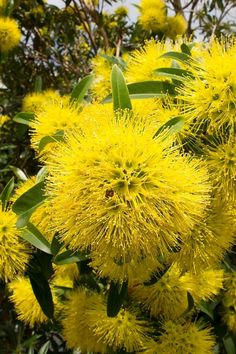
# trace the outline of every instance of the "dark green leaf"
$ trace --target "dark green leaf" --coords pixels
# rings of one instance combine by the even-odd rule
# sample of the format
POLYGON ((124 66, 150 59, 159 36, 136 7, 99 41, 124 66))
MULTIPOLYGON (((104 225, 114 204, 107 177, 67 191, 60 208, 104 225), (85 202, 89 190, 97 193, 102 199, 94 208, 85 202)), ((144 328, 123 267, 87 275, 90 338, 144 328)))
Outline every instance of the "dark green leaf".
POLYGON ((186 63, 190 63, 188 62, 193 59, 191 59, 191 56, 187 55, 189 54, 178 52, 171 51, 166 53, 165 53, 158 58, 163 59, 172 59, 182 62, 186 64, 186 63))
POLYGON ((194 305, 194 300, 192 296, 189 292, 187 292, 187 296, 188 306, 186 310, 182 313, 181 317, 184 317, 186 315, 193 309, 194 305))
POLYGON ((214 320, 214 307, 211 306, 211 303, 207 302, 206 302, 202 300, 200 303, 199 305, 198 303, 198 308, 210 318, 212 319, 210 320, 214 320))
POLYGON ((132 107, 127 86, 122 72, 117 65, 114 65, 112 69, 111 78, 112 93, 113 107, 114 111, 116 111, 120 109, 127 109, 132 110, 132 107))
POLYGON ((2 205, 2 211, 5 211, 7 206, 7 204, 11 196, 12 192, 14 188, 14 177, 12 177, 8 183, 6 185, 1 193, 0 198, 2 205))
POLYGON ((68 264, 80 262, 87 260, 88 258, 87 254, 86 254, 82 252, 75 252, 68 250, 64 252, 59 254, 54 257, 53 262, 58 265, 68 264))
POLYGON ((46 278, 40 273, 30 273, 29 276, 32 288, 36 298, 41 308, 44 313, 48 318, 52 318, 53 316, 54 310, 54 306, 50 287, 48 282, 46 278))
POLYGON ((17 114, 16 114, 13 119, 14 122, 15 120, 15 122, 27 125, 31 124, 30 123, 34 118, 34 113, 32 112, 21 112, 17 114))
POLYGON ((173 68, 173 67, 171 68, 159 68, 155 70, 154 69, 154 73, 158 76, 162 76, 181 81, 184 81, 187 76, 192 76, 190 72, 186 70, 178 68, 173 68))
POLYGON ((36 334, 34 335, 33 335, 28 339, 22 343, 22 346, 26 348, 27 348, 33 345, 37 344, 38 340, 43 336, 41 335, 36 334))
POLYGON ((16 200, 12 207, 13 212, 20 216, 19 217, 17 223, 17 227, 22 227, 26 225, 32 214, 44 201, 47 198, 44 194, 44 183, 43 181, 38 183, 23 194, 16 200))
POLYGON ((44 149, 46 145, 50 143, 54 143, 59 141, 63 141, 64 139, 64 131, 59 131, 54 134, 55 135, 49 136, 45 136, 40 140, 39 145, 39 152, 40 152, 44 149))
POLYGON ((181 45, 181 49, 182 53, 184 53, 190 56, 191 56, 191 51, 189 47, 186 43, 182 43, 181 45))
POLYGON ((225 336, 223 339, 223 343, 227 354, 235 354, 236 352, 235 344, 233 338, 230 336, 225 336))
POLYGON ((116 283, 112 281, 110 284, 110 287, 108 295, 107 304, 107 316, 110 317, 114 317, 118 314, 123 303, 127 296, 128 287, 128 283, 126 282, 122 283, 116 282, 116 283))
POLYGON ((154 134, 153 139, 154 139, 159 136, 162 132, 166 131, 168 136, 174 134, 175 134, 181 131, 184 125, 184 119, 182 116, 178 116, 173 118, 168 121, 158 129, 156 133, 154 134))
POLYGON ((25 240, 30 243, 37 248, 49 254, 51 254, 50 244, 49 243, 44 237, 41 233, 33 224, 29 223, 27 225, 27 229, 22 230, 21 235, 21 237, 25 240))
POLYGON ((88 91, 91 86, 92 83, 94 78, 94 75, 89 75, 85 77, 76 85, 71 94, 71 101, 74 102, 81 103, 88 91))

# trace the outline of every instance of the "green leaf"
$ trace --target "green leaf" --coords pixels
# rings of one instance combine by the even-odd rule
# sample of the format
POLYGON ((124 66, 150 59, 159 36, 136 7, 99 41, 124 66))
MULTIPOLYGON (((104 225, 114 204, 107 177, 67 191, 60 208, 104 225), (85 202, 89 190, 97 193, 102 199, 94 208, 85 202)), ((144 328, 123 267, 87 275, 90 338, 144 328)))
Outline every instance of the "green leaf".
POLYGON ((37 183, 44 181, 45 178, 48 173, 47 169, 45 166, 41 168, 38 172, 36 176, 36 179, 37 183))
POLYGON ((193 309, 194 305, 194 300, 192 296, 189 292, 187 292, 187 296, 188 306, 186 310, 181 314, 181 317, 183 317, 187 314, 193 309))
POLYGON ((68 250, 62 253, 61 253, 55 257, 54 256, 53 262, 58 265, 69 264, 73 263, 82 262, 88 259, 88 255, 82 252, 75 252, 68 250))
POLYGON ((42 78, 41 76, 37 76, 35 80, 34 89, 35 92, 41 92, 42 90, 42 78))
POLYGON ((15 122, 27 125, 31 124, 30 123, 34 118, 34 113, 32 112, 21 112, 17 114, 16 114, 13 119, 14 122, 15 120, 15 122))
POLYGON ((17 227, 21 227, 26 226, 33 212, 43 203, 46 198, 44 194, 44 183, 43 181, 38 183, 31 188, 20 196, 15 202, 12 207, 13 213, 14 211, 19 217, 17 223, 17 227))
POLYGON ((57 233, 56 233, 53 238, 51 243, 50 250, 51 248, 51 253, 55 256, 56 256, 63 245, 62 244, 59 240, 58 235, 57 233))
POLYGON ((38 340, 42 337, 42 335, 34 334, 36 335, 32 335, 29 339, 25 340, 22 344, 22 348, 23 347, 27 348, 32 346, 36 344, 37 344, 38 340))
POLYGON ((166 53, 165 53, 158 58, 163 59, 172 59, 185 63, 185 64, 192 60, 191 56, 185 53, 171 51, 166 53))
POLYGON ((10 165, 9 164, 9 169, 13 171, 16 176, 19 180, 26 181, 28 179, 26 175, 20 168, 10 165))
POLYGON ((81 103, 88 91, 91 86, 92 83, 94 78, 94 75, 89 75, 85 77, 76 85, 71 94, 71 102, 81 103))
POLYGON ((29 276, 32 288, 35 296, 41 308, 45 315, 49 318, 53 318, 54 310, 54 306, 50 287, 48 282, 46 278, 40 273, 30 273, 29 276))
POLYGON ((50 143, 54 143, 59 141, 63 141, 64 139, 64 131, 61 130, 61 131, 56 132, 54 135, 50 136, 45 136, 40 140, 39 145, 39 152, 40 152, 44 149, 46 145, 50 143))
POLYGON ((2 205, 2 211, 5 211, 7 206, 7 204, 11 196, 12 192, 14 188, 14 177, 12 177, 6 185, 1 193, 0 198, 2 205))
POLYGON ((28 242, 37 248, 49 254, 52 254, 49 242, 47 241, 41 233, 33 224, 29 223, 27 225, 27 229, 24 229, 21 233, 21 237, 28 242))
POLYGON ((197 307, 210 318, 212 319, 210 320, 214 320, 214 308, 212 308, 211 303, 207 302, 206 302, 202 300, 200 303, 197 307))
POLYGON ((169 136, 170 135, 175 134, 181 131, 184 125, 185 120, 184 119, 182 116, 176 116, 168 121, 158 129, 156 133, 154 134, 153 139, 154 139, 159 136, 162 132, 167 131, 167 135, 169 136))
POLYGON ((117 65, 114 65, 112 69, 111 76, 112 96, 113 103, 113 107, 114 111, 127 109, 132 110, 132 106, 131 101, 129 96, 129 92, 122 72, 117 65))
POLYGON ((118 314, 123 303, 127 296, 128 287, 128 283, 126 282, 121 283, 117 282, 116 283, 112 281, 110 284, 110 287, 108 295, 107 304, 107 316, 110 317, 114 317, 118 314))
POLYGON ((154 73, 158 76, 162 76, 181 81, 184 81, 186 77, 191 76, 192 76, 190 72, 186 70, 178 68, 173 68, 174 67, 170 68, 159 68, 155 70, 154 69, 154 73))
POLYGON ((190 56, 191 56, 191 52, 190 48, 186 43, 182 43, 181 45, 181 49, 182 53, 184 53, 190 56))
POLYGON ((230 336, 225 336, 223 339, 223 343, 227 354, 236 354, 236 350, 234 341, 232 337, 230 336))
POLYGON ((47 341, 40 349, 38 353, 39 354, 47 354, 49 349, 50 343, 50 341, 47 341))
POLYGON ((125 69, 126 68, 126 64, 124 60, 120 57, 113 56, 109 56, 105 54, 100 54, 100 56, 107 60, 109 62, 114 65, 115 64, 122 69, 125 69))

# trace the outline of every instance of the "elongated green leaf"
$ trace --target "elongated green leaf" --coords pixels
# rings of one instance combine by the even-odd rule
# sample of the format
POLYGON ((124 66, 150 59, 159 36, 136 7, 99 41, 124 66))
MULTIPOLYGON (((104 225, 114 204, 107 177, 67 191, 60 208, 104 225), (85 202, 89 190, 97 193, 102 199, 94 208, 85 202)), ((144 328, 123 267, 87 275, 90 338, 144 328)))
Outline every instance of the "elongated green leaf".
POLYGON ((44 183, 43 181, 38 183, 19 197, 15 202, 12 207, 13 212, 20 216, 19 217, 17 223, 17 227, 21 227, 26 226, 33 212, 43 203, 46 198, 44 194, 44 183))
POLYGON ((181 81, 184 81, 187 76, 192 76, 190 72, 186 70, 178 68, 173 68, 173 67, 171 68, 159 68, 155 70, 154 69, 154 73, 158 76, 162 76, 181 81))
POLYGON ((122 72, 117 65, 114 65, 112 69, 111 78, 112 93, 113 107, 114 111, 116 111, 120 109, 127 109, 132 110, 132 105, 130 100, 129 93, 124 77, 122 72))
POLYGON ((46 278, 40 273, 30 273, 29 276, 32 288, 36 298, 41 308, 44 313, 48 318, 52 318, 54 313, 54 306, 50 287, 46 278))
POLYGON ((158 129, 156 133, 154 134, 153 139, 154 139, 159 136, 162 132, 167 131, 167 135, 169 136, 170 135, 175 134, 181 131, 184 125, 184 119, 182 116, 178 116, 173 118, 168 121, 158 129))
POLYGON ((182 43, 181 45, 181 49, 182 53, 184 53, 190 56, 191 56, 191 52, 190 48, 186 43, 182 43))
POLYGON ((126 282, 122 283, 116 282, 116 283, 112 281, 110 285, 107 302, 107 315, 110 317, 114 317, 118 314, 123 303, 127 295, 128 287, 128 283, 126 282))
POLYGON ((188 306, 186 310, 182 313, 181 317, 183 317, 187 314, 193 309, 194 305, 194 300, 192 296, 189 292, 187 292, 187 296, 188 306))
POLYGON ((73 263, 82 262, 88 259, 88 255, 82 252, 76 252, 76 253, 69 250, 66 251, 57 255, 54 258, 53 262, 58 265, 69 264, 73 263))
POLYGON ((5 211, 8 202, 11 196, 12 192, 14 188, 14 177, 12 177, 8 183, 6 185, 1 193, 0 198, 2 205, 2 210, 5 211))
POLYGON ((223 343, 227 354, 236 354, 236 350, 234 341, 232 337, 231 336, 227 336, 223 338, 223 343))
POLYGON ((100 54, 100 56, 107 60, 109 62, 114 65, 114 64, 118 65, 121 69, 125 69, 126 68, 126 64, 124 60, 121 57, 111 56, 104 54, 100 54))
MULTIPOLYGON (((144 82, 140 82, 129 84, 127 86, 129 91, 129 95, 131 99, 143 99, 148 98, 159 97, 161 98, 166 96, 167 94, 173 96, 176 94, 175 90, 175 86, 171 83, 160 81, 142 81, 144 82)), ((112 95, 110 94, 101 102, 104 103, 108 103, 112 101, 112 95)))
POLYGON ((26 181, 28 179, 26 175, 20 168, 10 165, 9 164, 9 169, 13 171, 17 178, 23 181, 26 181))
POLYGON ((15 122, 27 125, 31 124, 30 123, 34 118, 34 113, 32 112, 21 112, 17 114, 16 114, 13 119, 14 122, 15 120, 15 122))
POLYGON ((39 145, 39 152, 40 152, 44 149, 46 145, 50 143, 54 143, 59 141, 63 141, 64 139, 64 131, 59 131, 54 134, 55 135, 49 136, 45 136, 40 140, 39 145))
POLYGON ((199 305, 198 303, 198 308, 209 317, 212 319, 210 320, 214 320, 214 308, 212 308, 211 304, 208 303, 202 300, 200 303, 199 305))
POLYGON ((39 354, 47 354, 49 349, 50 343, 50 341, 47 341, 40 349, 38 353, 39 354))
POLYGON ((71 94, 71 101, 74 102, 81 103, 88 91, 91 86, 92 83, 94 78, 94 75, 89 75, 85 77, 76 85, 71 94))
POLYGON ((178 52, 171 51, 166 53, 165 53, 158 58, 163 59, 163 58, 168 59, 173 59, 184 63, 188 63, 192 60, 191 56, 187 55, 189 54, 178 52))
POLYGON ((36 334, 34 335, 33 335, 28 339, 22 343, 22 346, 27 348, 36 344, 37 344, 38 340, 43 336, 41 335, 36 334))
POLYGON ((41 92, 42 90, 42 78, 41 76, 37 76, 35 82, 34 87, 34 91, 37 92, 41 92))
POLYGON ((37 183, 44 181, 45 178, 48 173, 47 169, 45 166, 41 168, 38 172, 36 176, 36 179, 37 183))
POLYGON ((37 248, 49 254, 51 254, 51 250, 49 242, 47 241, 41 233, 33 224, 29 223, 28 222, 27 229, 24 229, 21 233, 21 237, 28 242, 37 248))

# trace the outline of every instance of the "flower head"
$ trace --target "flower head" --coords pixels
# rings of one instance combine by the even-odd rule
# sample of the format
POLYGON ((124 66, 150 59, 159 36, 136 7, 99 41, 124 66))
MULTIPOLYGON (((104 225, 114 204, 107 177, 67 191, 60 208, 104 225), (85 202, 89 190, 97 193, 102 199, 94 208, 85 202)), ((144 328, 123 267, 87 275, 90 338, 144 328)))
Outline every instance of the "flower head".
POLYGON ((17 22, 13 19, 12 19, 4 17, 0 18, 0 51, 4 53, 9 51, 19 44, 21 33, 18 27, 17 22))
POLYGON ((156 32, 162 30, 166 20, 166 11, 165 2, 162 0, 151 1, 149 0, 141 0, 140 5, 140 9, 141 15, 140 13, 139 21, 141 25, 145 30, 149 31, 151 30, 156 32))
POLYGON ((60 94, 56 91, 50 90, 46 90, 42 92, 36 92, 27 94, 24 98, 23 100, 23 104, 22 108, 24 112, 32 112, 37 113, 41 112, 46 104, 60 101, 61 99, 60 94))
POLYGON ((1 127, 7 122, 10 120, 10 117, 6 115, 0 115, 0 127, 1 127))
POLYGON ((16 275, 24 272, 27 263, 29 259, 29 250, 26 245, 23 239, 20 238, 20 232, 16 225, 17 218, 15 214, 11 211, 4 211, 0 210, 0 278, 6 281, 12 280, 16 275))
POLYGON ((184 35, 187 29, 187 23, 183 16, 184 15, 178 14, 172 17, 167 17, 167 24, 165 30, 165 32, 166 36, 174 40, 177 36, 184 35))

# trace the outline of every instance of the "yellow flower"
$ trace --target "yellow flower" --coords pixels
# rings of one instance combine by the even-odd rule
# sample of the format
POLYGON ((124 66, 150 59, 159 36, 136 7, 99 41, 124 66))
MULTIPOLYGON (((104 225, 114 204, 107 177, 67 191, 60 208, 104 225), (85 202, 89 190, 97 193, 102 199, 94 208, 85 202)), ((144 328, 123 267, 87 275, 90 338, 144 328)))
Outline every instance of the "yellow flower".
POLYGON ((121 309, 118 314, 114 317, 108 317, 107 314, 106 304, 102 297, 98 298, 94 298, 89 307, 87 311, 87 317, 88 323, 90 327, 98 338, 98 342, 102 342, 113 349, 113 350, 124 349, 128 352, 137 352, 143 348, 143 344, 146 342, 148 335, 148 322, 138 319, 137 315, 134 311, 130 311, 125 309, 121 309))
POLYGON ((16 46, 18 45, 21 37, 21 33, 18 27, 18 26, 17 22, 13 19, 8 18, 4 17, 0 18, 0 51, 5 53, 11 50, 16 46))
POLYGON ((89 325, 88 320, 87 312, 93 302, 99 300, 100 298, 98 294, 93 294, 86 290, 87 289, 79 288, 70 294, 69 298, 66 302, 64 306, 64 317, 62 320, 63 331, 63 335, 66 341, 69 348, 79 349, 84 352, 93 352, 106 353, 106 346, 103 342, 99 341, 99 339, 93 332, 89 325))
POLYGON ((149 285, 142 285, 135 287, 132 293, 133 297, 137 300, 141 301, 145 308, 150 310, 150 315, 156 317, 160 316, 161 318, 170 319, 178 318, 188 307, 187 292, 192 292, 195 287, 195 280, 190 274, 186 274, 182 275, 180 269, 176 265, 172 265, 164 274, 162 277, 156 279, 156 283, 149 285))
POLYGON ((24 241, 20 237, 20 231, 16 227, 17 216, 11 211, 4 211, 0 210, 0 279, 7 281, 12 280, 16 275, 24 272, 27 263, 29 259, 29 250, 26 245, 24 241))
POLYGON ((166 36, 174 40, 177 36, 182 35, 184 35, 187 29, 187 23, 185 19, 182 14, 178 14, 172 17, 167 17, 167 22, 166 26, 165 31, 164 30, 166 36))
POLYGON ((23 100, 23 104, 22 109, 25 112, 32 112, 37 113, 43 110, 45 105, 46 104, 51 102, 51 103, 60 101, 61 98, 58 92, 51 90, 47 90, 43 92, 38 92, 30 93, 25 96, 23 100))
POLYGON ((77 131, 67 134, 66 142, 59 144, 53 152, 53 157, 48 164, 50 174, 48 186, 48 191, 53 200, 52 213, 54 217, 54 224, 66 245, 75 250, 84 249, 90 249, 96 252, 106 253, 113 259, 126 261, 126 257, 155 257, 157 253, 168 254, 172 247, 178 244, 181 236, 195 225, 196 220, 201 220, 204 216, 204 211, 208 202, 208 193, 210 189, 207 172, 202 163, 187 156, 180 155, 174 147, 169 147, 169 141, 160 137, 155 140, 146 132, 134 126, 132 120, 126 124, 121 117, 119 122, 113 121, 113 116, 105 129, 96 130, 91 134, 82 134, 77 131))
POLYGON ((179 87, 179 97, 185 101, 185 116, 188 121, 192 123, 196 130, 202 129, 209 133, 220 131, 223 127, 231 129, 235 126, 236 89, 236 75, 235 68, 236 64, 235 43, 226 43, 215 40, 211 44, 209 48, 202 52, 202 57, 201 61, 197 61, 188 68, 194 77, 187 77, 183 85, 179 87))
MULTIPOLYGON (((79 116, 77 107, 75 107, 69 104, 62 99, 54 103, 49 103, 45 105, 42 111, 37 113, 35 118, 30 125, 31 133, 31 142, 34 149, 38 151, 40 142, 43 137, 47 136, 51 136, 55 135, 59 131, 65 131, 72 128, 79 126, 79 116)), ((46 146, 46 151, 51 149, 51 143, 46 146)))
POLYGON ((55 269, 54 279, 61 278, 66 279, 70 279, 68 280, 73 281, 79 278, 79 270, 77 264, 73 263, 74 264, 56 265, 54 271, 55 269))
POLYGON ((226 203, 236 203, 236 138, 233 136, 228 139, 225 143, 222 138, 219 144, 216 144, 205 149, 208 164, 214 188, 215 188, 215 194, 216 198, 220 199, 226 203))
POLYGON ((195 302, 198 303, 202 300, 206 300, 213 299, 220 291, 223 288, 224 272, 222 269, 206 269, 200 273, 192 276, 195 281, 196 286, 195 289, 191 293, 193 296, 195 302))
POLYGON ((168 321, 162 326, 163 332, 159 338, 158 342, 151 341, 146 345, 146 349, 143 354, 174 354, 212 354, 215 344, 215 337, 211 334, 211 330, 208 328, 201 329, 197 323, 186 322, 182 324, 168 321))
MULTIPOLYGON (((103 56, 99 55, 104 53, 99 53, 96 57, 92 59, 92 64, 93 72, 95 76, 91 89, 93 97, 97 98, 97 99, 101 100, 107 96, 111 91, 111 85, 110 80, 112 65, 109 61, 102 57, 103 56)), ((111 56, 113 55, 113 51, 109 51, 105 54, 111 56)))
POLYGON ((127 16, 129 11, 127 7, 123 6, 118 6, 120 7, 116 8, 115 13, 117 16, 123 17, 127 16))
POLYGON ((27 278, 22 277, 13 281, 9 284, 10 289, 13 293, 10 297, 10 299, 14 304, 18 317, 18 319, 29 325, 30 327, 34 327, 35 324, 41 324, 47 322, 48 320, 47 316, 43 312, 33 292, 30 282, 27 278))
POLYGON ((3 12, 6 6, 7 2, 7 0, 0 0, 0 13, 4 13, 3 12))
POLYGON ((166 20, 166 9, 165 2, 162 0, 151 1, 147 0, 141 0, 140 5, 140 9, 141 15, 140 13, 139 21, 142 27, 146 30, 158 31, 162 30, 166 20))
POLYGON ((222 205, 219 207, 213 207, 209 209, 209 213, 203 222, 199 222, 197 226, 187 235, 179 252, 176 253, 174 257, 182 271, 190 271, 197 274, 206 268, 216 267, 223 258, 227 250, 231 248, 235 241, 235 227, 233 227, 234 221, 231 211, 226 208, 226 206, 222 205))
POLYGON ((7 122, 10 120, 10 117, 6 115, 0 115, 0 127, 1 127, 7 122))

